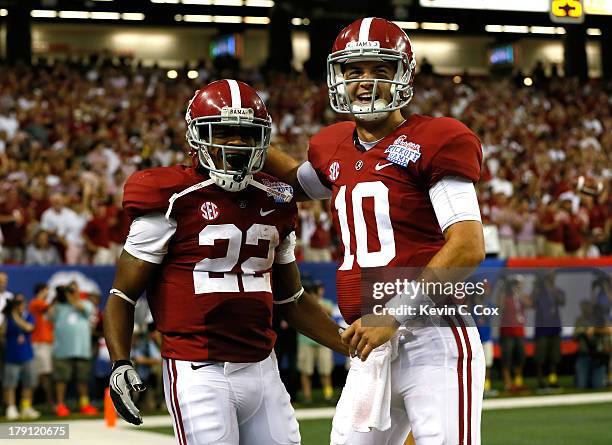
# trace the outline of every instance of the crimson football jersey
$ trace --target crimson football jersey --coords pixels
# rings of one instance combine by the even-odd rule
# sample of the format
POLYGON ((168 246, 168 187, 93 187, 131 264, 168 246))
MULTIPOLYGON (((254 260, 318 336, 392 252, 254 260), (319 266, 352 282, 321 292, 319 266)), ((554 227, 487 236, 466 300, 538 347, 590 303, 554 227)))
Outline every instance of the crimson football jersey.
MULTIPOLYGON (((255 362, 265 359, 272 350, 276 337, 272 327, 272 308, 271 271, 277 247, 294 231, 297 212, 295 202, 284 203, 265 191, 250 186, 241 192, 227 192, 212 183, 206 187, 194 190, 174 200, 170 218, 176 222, 176 230, 170 239, 167 252, 154 279, 147 287, 147 296, 156 327, 163 334, 162 355, 167 358, 197 361, 255 362)), ((124 207, 132 218, 154 213, 166 214, 172 196, 209 178, 190 167, 174 166, 140 171, 133 174, 126 183, 124 193, 124 207)), ((288 186, 265 174, 256 174, 254 179, 277 190, 288 190, 288 186)))
POLYGON ((482 155, 480 140, 464 125, 453 118, 435 118, 419 115, 413 115, 394 131, 367 151, 356 147, 355 122, 341 122, 325 128, 311 139, 308 154, 308 158, 322 183, 333 191, 331 204, 335 209, 333 221, 337 232, 341 236, 343 252, 337 274, 337 294, 339 307, 345 320, 350 324, 361 316, 361 269, 390 266, 407 267, 424 267, 443 245, 444 239, 429 196, 429 189, 441 179, 448 176, 461 176, 475 182, 479 180, 482 155))

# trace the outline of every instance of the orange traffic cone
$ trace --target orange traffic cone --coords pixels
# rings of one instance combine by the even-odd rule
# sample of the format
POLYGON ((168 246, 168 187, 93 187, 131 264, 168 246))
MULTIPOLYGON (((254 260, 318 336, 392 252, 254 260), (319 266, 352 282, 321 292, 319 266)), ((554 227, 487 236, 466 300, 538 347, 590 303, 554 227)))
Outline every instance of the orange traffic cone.
POLYGON ((107 427, 112 428, 116 426, 117 415, 112 402, 110 395, 110 388, 106 388, 104 395, 104 416, 105 422, 107 427))

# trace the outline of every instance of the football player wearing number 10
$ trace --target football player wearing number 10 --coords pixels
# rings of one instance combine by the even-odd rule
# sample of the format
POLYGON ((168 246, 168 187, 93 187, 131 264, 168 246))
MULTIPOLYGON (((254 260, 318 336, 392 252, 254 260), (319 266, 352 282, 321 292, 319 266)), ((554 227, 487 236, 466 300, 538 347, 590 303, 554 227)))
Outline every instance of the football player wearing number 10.
MULTIPOLYGON (((351 115, 353 119, 326 127, 311 139, 308 150, 308 161, 299 165, 277 150, 270 150, 265 169, 292 185, 300 199, 331 199, 333 222, 342 242, 343 252, 337 274, 338 303, 343 316, 350 325, 342 336, 354 357, 347 382, 352 381, 371 351, 391 339, 399 341, 398 357, 391 362, 391 401, 385 422, 363 420, 363 407, 353 403, 354 394, 367 386, 344 389, 333 421, 331 444, 401 445, 411 429, 416 445, 471 445, 480 443, 480 420, 485 368, 482 348, 476 328, 469 326, 470 320, 452 316, 443 320, 413 319, 410 313, 390 310, 385 314, 362 313, 361 274, 375 268, 405 267, 426 268, 419 280, 440 281, 434 270, 476 267, 485 256, 479 208, 473 183, 479 180, 482 156, 480 140, 458 120, 401 113, 412 97, 416 62, 409 38, 397 25, 380 18, 363 18, 342 29, 327 60, 327 80, 331 105, 335 112, 351 115)), ((388 310, 417 305, 437 296, 399 294, 385 303, 388 310)))
POLYGON ((136 172, 125 184, 124 206, 133 219, 105 310, 104 332, 113 363, 110 385, 112 399, 118 413, 128 422, 139 425, 143 421, 130 393, 145 390, 129 358, 136 300, 145 289, 156 327, 162 334, 163 375, 166 402, 173 419, 176 438, 180 445, 209 444, 225 445, 300 444, 299 428, 288 395, 280 379, 273 349, 275 334, 272 328, 272 304, 281 304, 285 317, 296 329, 329 347, 348 356, 348 348, 342 343, 337 326, 322 310, 314 298, 304 293, 294 256, 296 208, 290 187, 259 171, 263 165, 269 144, 271 121, 265 106, 253 88, 234 80, 220 80, 197 91, 187 108, 187 136, 194 165, 157 168, 136 172))

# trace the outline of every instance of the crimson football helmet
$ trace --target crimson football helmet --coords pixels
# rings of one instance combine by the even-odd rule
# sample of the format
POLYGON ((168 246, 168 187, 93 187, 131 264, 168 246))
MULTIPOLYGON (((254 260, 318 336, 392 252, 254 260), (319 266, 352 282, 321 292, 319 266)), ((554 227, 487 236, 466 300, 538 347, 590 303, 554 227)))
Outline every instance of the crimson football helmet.
POLYGON ((413 85, 416 62, 410 40, 404 31, 397 25, 384 19, 371 17, 357 20, 342 30, 335 40, 332 51, 327 60, 327 81, 331 108, 338 113, 349 113, 362 120, 376 120, 386 117, 390 111, 400 109, 407 105, 413 95, 413 85), (358 61, 390 61, 396 63, 396 71, 393 79, 374 78, 370 79, 345 79, 343 65, 358 61), (373 93, 377 91, 378 85, 384 83, 390 84, 391 99, 389 103, 373 94, 369 105, 352 103, 347 92, 347 83, 373 82, 373 93))
POLYGON ((264 103, 255 90, 245 83, 230 79, 225 79, 213 82, 198 90, 189 103, 186 114, 187 130, 187 140, 191 150, 190 155, 209 171, 211 179, 220 187, 228 191, 240 191, 248 186, 254 174, 262 169, 270 142, 271 128, 271 120, 264 103), (212 135, 220 133, 237 134, 241 141, 240 145, 229 145, 214 143, 212 135))

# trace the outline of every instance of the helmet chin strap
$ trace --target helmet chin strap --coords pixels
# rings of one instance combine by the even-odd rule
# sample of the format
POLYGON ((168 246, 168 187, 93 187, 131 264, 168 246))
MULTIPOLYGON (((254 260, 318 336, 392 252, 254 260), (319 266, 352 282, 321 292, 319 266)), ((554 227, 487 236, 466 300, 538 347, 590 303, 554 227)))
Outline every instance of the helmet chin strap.
POLYGON ((238 175, 234 174, 228 174, 210 171, 210 177, 214 182, 218 186, 223 189, 230 192, 236 192, 244 190, 249 184, 252 177, 252 174, 246 174, 246 171, 244 171, 238 175))
POLYGON ((383 110, 387 107, 388 103, 385 99, 378 99, 374 101, 373 112, 368 112, 370 109, 370 105, 365 105, 358 103, 353 102, 350 108, 352 113, 356 120, 367 122, 372 122, 376 121, 383 120, 390 114, 390 111, 382 111, 376 112, 379 110, 383 110))

